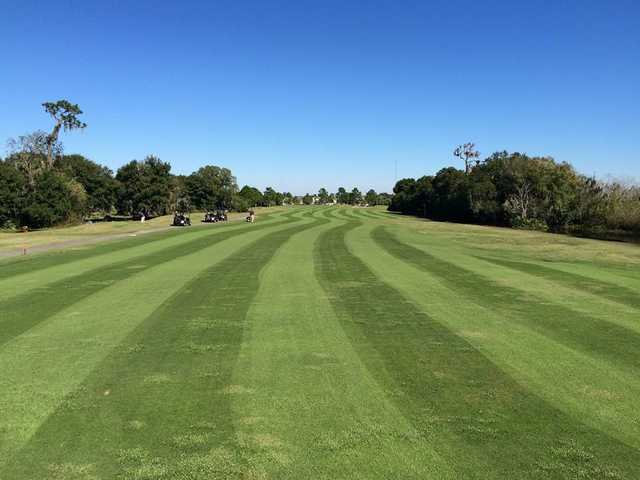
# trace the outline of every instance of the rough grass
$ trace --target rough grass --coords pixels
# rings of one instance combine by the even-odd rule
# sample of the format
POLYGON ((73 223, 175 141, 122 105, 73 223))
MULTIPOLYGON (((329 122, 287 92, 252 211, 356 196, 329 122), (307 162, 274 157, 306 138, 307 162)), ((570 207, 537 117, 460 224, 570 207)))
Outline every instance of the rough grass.
POLYGON ((86 248, 0 263, 0 480, 16 479, 415 478, 640 479, 639 301, 640 276, 627 265, 639 263, 638 248, 551 235, 427 222, 390 215, 378 209, 313 208, 276 212, 258 223, 164 232, 86 248))
MULTIPOLYGON (((167 215, 154 218, 143 223, 136 221, 125 221, 86 223, 79 225, 44 229, 25 233, 0 230, 0 259, 4 252, 10 252, 18 249, 38 247, 49 244, 53 244, 63 248, 68 248, 65 242, 89 243, 111 236, 125 236, 131 234, 147 234, 162 230, 166 230, 173 220, 173 215, 167 215)), ((191 215, 191 219, 194 226, 199 226, 205 213, 197 212, 191 215)), ((256 213, 260 217, 272 210, 282 210, 278 208, 258 208, 256 213)), ((230 221, 240 219, 247 214, 232 212, 229 216, 230 221)))

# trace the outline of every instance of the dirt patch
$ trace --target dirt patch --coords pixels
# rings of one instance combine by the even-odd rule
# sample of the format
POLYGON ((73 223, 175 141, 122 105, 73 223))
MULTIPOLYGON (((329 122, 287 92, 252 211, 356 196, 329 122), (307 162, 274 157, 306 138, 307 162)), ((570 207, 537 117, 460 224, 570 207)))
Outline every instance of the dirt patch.
POLYGON ((150 375, 144 378, 144 383, 147 384, 162 384, 171 382, 172 380, 170 375, 161 373, 156 374, 150 375))
POLYGON ((461 330, 460 333, 463 337, 478 339, 486 339, 487 337, 486 333, 481 331, 475 330, 461 330))
POLYGON ((240 394, 253 394, 254 390, 250 388, 245 387, 241 385, 228 385, 221 390, 222 393, 227 394, 235 395, 240 394))
POLYGON ((587 385, 583 387, 580 391, 583 394, 591 398, 611 401, 620 399, 621 397, 616 393, 606 389, 602 389, 587 385))
POLYGON ((65 463, 63 464, 50 464, 48 468, 49 476, 50 480, 98 480, 99 477, 95 474, 95 466, 92 464, 81 464, 65 463))
POLYGON ((196 446, 200 446, 206 444, 208 438, 206 434, 189 433, 173 437, 172 442, 174 445, 180 448, 190 448, 196 446))
POLYGON ((257 445, 263 448, 278 448, 282 446, 282 442, 278 438, 273 435, 269 434, 256 434, 252 437, 257 445))
POLYGON ((240 424, 245 425, 254 425, 261 421, 261 417, 250 416, 248 417, 244 417, 240 419, 240 424))
POLYGON ((130 431, 139 431, 143 429, 146 425, 146 423, 142 421, 138 420, 131 420, 125 424, 125 428, 130 431))

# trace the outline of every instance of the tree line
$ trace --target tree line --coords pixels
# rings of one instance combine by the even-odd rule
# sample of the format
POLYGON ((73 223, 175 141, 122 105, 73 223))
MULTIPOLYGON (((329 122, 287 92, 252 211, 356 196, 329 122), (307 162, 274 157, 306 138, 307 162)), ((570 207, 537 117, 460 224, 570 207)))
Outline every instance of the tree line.
POLYGON ((32 165, 39 161, 39 154, 24 155, 22 151, 10 155, 0 162, 0 227, 5 229, 18 227, 39 228, 78 223, 87 219, 137 218, 144 216, 149 218, 177 211, 188 212, 193 209, 208 210, 232 208, 238 190, 235 179, 229 169, 208 165, 187 176, 172 174, 170 164, 152 155, 140 161, 134 160, 120 167, 114 176, 111 170, 80 155, 60 155, 55 157, 52 164, 40 163, 35 170, 32 165))
POLYGON ((407 178, 398 181, 393 189, 394 195, 389 210, 438 220, 504 226, 547 231, 596 235, 607 232, 618 232, 636 235, 640 233, 640 186, 615 181, 607 182, 580 174, 567 162, 556 162, 552 157, 532 157, 519 153, 498 152, 481 161, 473 144, 465 144, 455 150, 454 154, 465 162, 465 170, 452 167, 443 168, 434 175, 427 175, 417 179, 407 178))
POLYGON ((313 195, 308 193, 302 196, 295 196, 288 192, 281 193, 276 191, 269 187, 263 192, 254 187, 248 186, 244 186, 239 192, 239 197, 241 197, 240 206, 246 208, 258 206, 263 206, 268 207, 278 205, 329 205, 333 204, 356 205, 389 205, 391 200, 391 195, 386 193, 378 193, 371 188, 364 196, 356 186, 349 193, 344 187, 340 187, 336 193, 331 193, 324 187, 319 189, 318 193, 313 195))
POLYGON ((278 192, 271 187, 262 190, 246 185, 239 190, 235 177, 229 169, 213 165, 205 165, 189 175, 174 175, 170 163, 151 155, 141 160, 133 160, 122 166, 115 172, 80 155, 66 155, 59 137, 62 131, 82 130, 88 126, 79 119, 83 113, 79 106, 66 100, 43 103, 43 108, 53 121, 51 132, 39 130, 10 140, 7 158, 0 159, 0 228, 41 228, 59 225, 78 223, 87 219, 112 218, 119 216, 126 218, 151 217, 177 212, 228 210, 245 211, 251 207, 293 204, 389 204, 391 196, 370 190, 364 196, 356 187, 349 192, 342 187, 333 195, 322 187, 316 195, 293 196, 290 192, 278 192))

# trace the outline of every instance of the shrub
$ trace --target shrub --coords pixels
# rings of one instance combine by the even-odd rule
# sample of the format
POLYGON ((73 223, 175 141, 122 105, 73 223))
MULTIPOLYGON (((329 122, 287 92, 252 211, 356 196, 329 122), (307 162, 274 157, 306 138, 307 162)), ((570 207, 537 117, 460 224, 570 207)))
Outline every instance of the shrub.
POLYGON ((521 217, 515 217, 512 221, 511 225, 513 228, 525 230, 534 230, 546 232, 550 229, 544 220, 535 218, 530 218, 524 219, 521 217))

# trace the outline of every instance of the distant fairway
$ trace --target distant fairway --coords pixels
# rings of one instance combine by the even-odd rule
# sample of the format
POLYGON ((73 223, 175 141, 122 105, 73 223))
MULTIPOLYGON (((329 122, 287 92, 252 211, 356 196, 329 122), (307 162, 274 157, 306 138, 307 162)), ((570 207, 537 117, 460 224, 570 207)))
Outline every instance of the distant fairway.
POLYGON ((640 247, 547 234, 430 222, 391 215, 381 210, 332 207, 299 207, 259 216, 257 224, 236 223, 171 230, 64 252, 0 261, 0 480, 119 479, 631 479, 640 479, 640 247))

